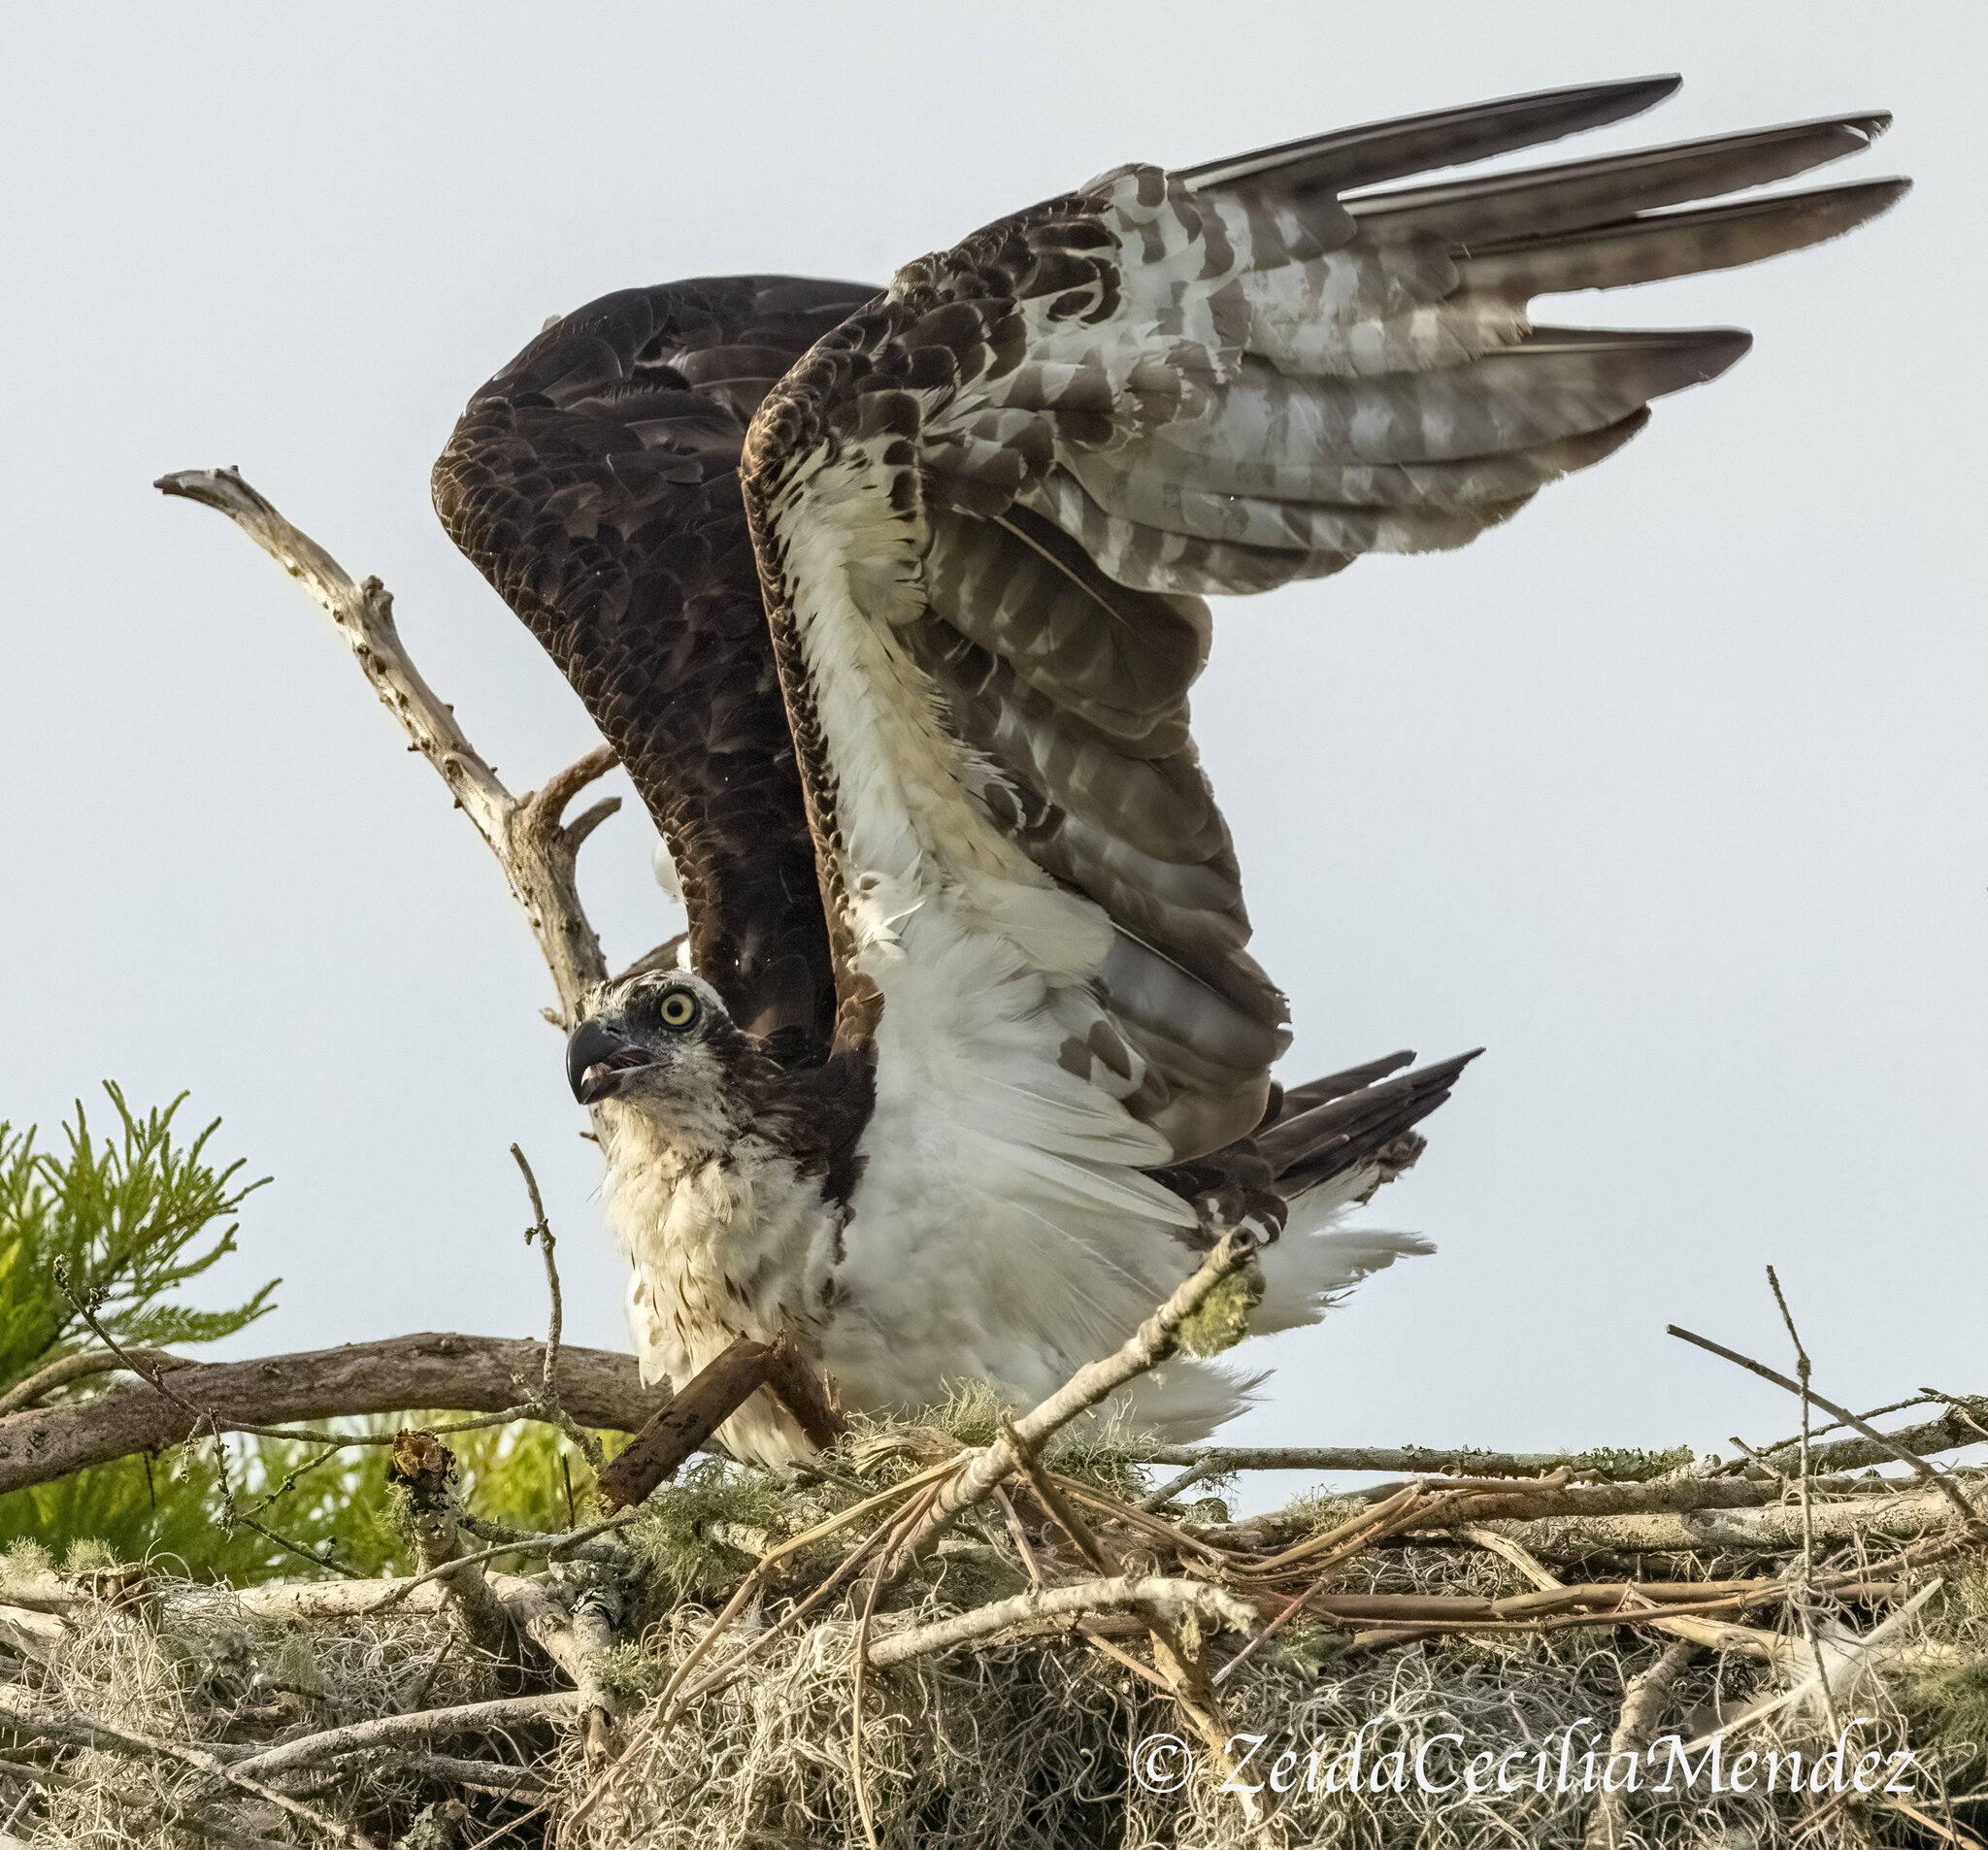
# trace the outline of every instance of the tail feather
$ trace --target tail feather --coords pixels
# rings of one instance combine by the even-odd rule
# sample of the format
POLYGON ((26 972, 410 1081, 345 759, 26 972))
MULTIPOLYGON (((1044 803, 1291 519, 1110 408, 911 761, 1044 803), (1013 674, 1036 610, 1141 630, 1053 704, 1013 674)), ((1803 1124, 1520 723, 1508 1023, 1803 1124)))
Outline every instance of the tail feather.
MULTIPOLYGON (((1321 1089, 1337 1081, 1319 1081, 1287 1096, 1278 1121, 1255 1136, 1256 1150, 1269 1165, 1279 1192, 1288 1200, 1342 1177, 1375 1172, 1368 1191, 1412 1164, 1425 1142, 1411 1128, 1448 1099, 1461 1073, 1483 1049, 1477 1049, 1407 1074, 1366 1079, 1374 1068, 1352 1070, 1359 1082, 1321 1097, 1321 1089)), ((1374 1065, 1391 1073, 1402 1063, 1399 1056, 1374 1065)))

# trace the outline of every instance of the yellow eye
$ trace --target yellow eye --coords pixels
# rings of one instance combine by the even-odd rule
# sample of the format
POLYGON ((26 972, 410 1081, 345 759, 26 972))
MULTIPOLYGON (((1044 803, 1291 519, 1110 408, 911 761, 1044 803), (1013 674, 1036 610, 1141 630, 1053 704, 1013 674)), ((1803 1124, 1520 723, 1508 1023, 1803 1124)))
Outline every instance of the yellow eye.
POLYGON ((696 1020, 699 1010, 697 999, 686 990, 674 990, 665 995, 660 1004, 660 1017, 664 1026, 675 1031, 686 1030, 696 1020))

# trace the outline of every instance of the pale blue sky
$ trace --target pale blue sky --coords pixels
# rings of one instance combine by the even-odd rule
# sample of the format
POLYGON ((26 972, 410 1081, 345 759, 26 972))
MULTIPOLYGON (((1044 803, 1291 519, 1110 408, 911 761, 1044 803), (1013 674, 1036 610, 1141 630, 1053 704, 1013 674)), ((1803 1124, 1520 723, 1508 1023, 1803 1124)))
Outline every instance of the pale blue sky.
MULTIPOLYGON (((108 1075, 149 1102, 181 1089, 276 1186, 258 1195, 215 1294, 282 1272, 281 1309, 233 1347, 280 1350, 432 1327, 531 1334, 544 1309, 509 1142, 534 1156, 561 1235, 571 1338, 621 1344, 620 1290, 533 946, 486 852, 400 740, 317 611, 220 519, 149 488, 164 470, 232 462, 355 571, 385 578, 414 654, 515 788, 590 743, 578 703, 436 525, 425 477, 466 395, 554 313, 624 284, 738 268, 869 277, 1129 157, 1187 163, 1344 122, 1584 80, 1681 69, 1683 95, 1596 149, 1887 106, 1899 126, 1843 178, 1909 171, 1918 192, 1854 240, 1763 267, 1561 308, 1569 319, 1750 325, 1756 351, 1720 384, 1665 402, 1639 442, 1459 555, 1365 563, 1336 580, 1222 608, 1197 730, 1240 845, 1261 958, 1293 997, 1296 1078, 1394 1048, 1490 1048, 1436 1120, 1425 1164, 1370 1211, 1433 1236, 1441 1255, 1375 1280, 1321 1331, 1280 1339, 1269 1403, 1231 1436, 1296 1442, 1706 1443, 1787 1429, 1773 1393, 1662 1337, 1667 1320, 1778 1354, 1763 1263, 1781 1268, 1828 1393, 1869 1404, 1930 1384, 1978 1390, 1988 1143, 1984 1137, 1984 674, 1979 579, 1984 30, 1976 8, 1418 6, 1240 5, 677 9, 623 6, 9 10, 5 148, 11 427, 6 446, 8 902, 0 918, 0 1114, 51 1121, 108 1075)), ((675 928, 646 874, 646 825, 624 816, 586 850, 586 891, 617 961, 675 928)))

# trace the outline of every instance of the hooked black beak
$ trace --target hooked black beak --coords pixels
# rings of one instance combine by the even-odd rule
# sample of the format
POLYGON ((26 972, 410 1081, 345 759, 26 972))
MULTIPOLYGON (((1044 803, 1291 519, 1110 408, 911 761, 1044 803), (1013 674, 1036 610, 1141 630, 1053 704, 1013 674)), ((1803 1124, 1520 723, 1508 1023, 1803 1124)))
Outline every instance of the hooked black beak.
POLYGON ((569 1039, 567 1053, 568 1079, 576 1100, 586 1107, 616 1095, 636 1071, 658 1064, 654 1055, 596 1021, 583 1021, 569 1039))

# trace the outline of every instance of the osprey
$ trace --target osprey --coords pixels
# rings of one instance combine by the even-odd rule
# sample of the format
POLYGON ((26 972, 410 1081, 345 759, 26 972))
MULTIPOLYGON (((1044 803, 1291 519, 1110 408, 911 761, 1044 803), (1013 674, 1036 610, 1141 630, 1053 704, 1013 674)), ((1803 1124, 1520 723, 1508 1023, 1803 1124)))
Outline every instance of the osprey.
MULTIPOLYGON (((1363 127, 1185 169, 1125 166, 901 269, 887 288, 755 275, 619 291, 551 324, 474 397, 434 475, 448 532, 548 650, 626 766, 667 845, 690 918, 680 968, 643 968, 595 994, 569 1040, 570 1081, 600 1129, 645 1375, 680 1383, 739 1337, 788 1338, 848 1407, 916 1405, 967 1376, 1026 1404, 1122 1340, 1227 1226, 1249 1226, 1264 1241, 1254 1333, 1313 1321, 1332 1293, 1420 1242, 1333 1230, 1336 1212, 1415 1160, 1415 1123, 1444 1099, 1469 1055, 1406 1074, 1406 1053, 1281 1093, 1270 1072, 1288 1041, 1284 999, 1251 957, 1236 857, 1190 737, 1187 693, 1209 655, 1210 594, 1245 594, 1339 571, 1363 553, 1454 548, 1515 512, 1544 482, 1606 458, 1643 427, 1652 399, 1722 374, 1750 343, 1736 329, 1618 332, 1533 325, 1530 299, 1734 267, 1846 232, 1900 197, 1896 180, 1705 204, 1865 149, 1889 117, 1850 116, 1486 177, 1398 183, 1625 118, 1673 91, 1673 77, 1560 90, 1363 127)), ((1237 1410, 1249 1384, 1213 1364, 1180 1360, 1143 1384, 1138 1417, 1176 1437, 1203 1434, 1237 1410)), ((762 1390, 723 1429, 734 1452, 770 1463, 807 1450, 795 1422, 762 1390)))

